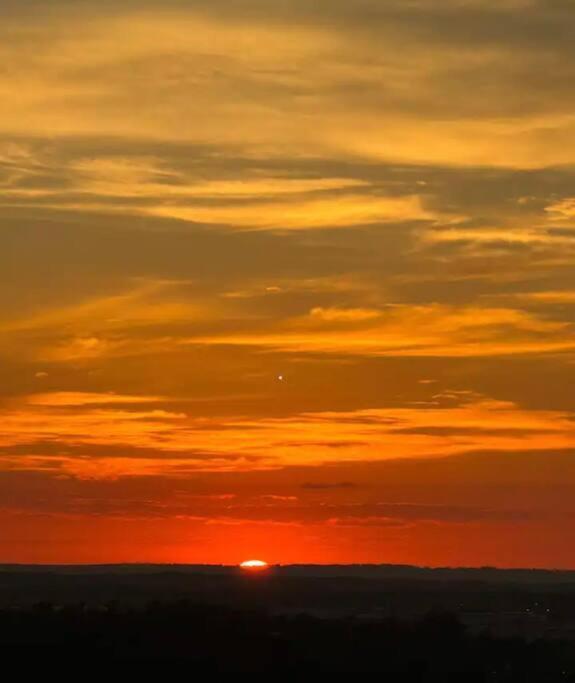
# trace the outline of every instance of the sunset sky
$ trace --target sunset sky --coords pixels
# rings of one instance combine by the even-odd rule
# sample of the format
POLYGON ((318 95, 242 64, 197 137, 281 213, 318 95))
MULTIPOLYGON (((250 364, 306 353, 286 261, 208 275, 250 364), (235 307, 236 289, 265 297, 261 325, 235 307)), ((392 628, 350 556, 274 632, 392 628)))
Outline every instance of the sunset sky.
POLYGON ((366 562, 575 568, 575 236, 575 11, 570 0, 2 0, 0 21, 0 562, 238 562, 254 556, 272 562, 366 562))

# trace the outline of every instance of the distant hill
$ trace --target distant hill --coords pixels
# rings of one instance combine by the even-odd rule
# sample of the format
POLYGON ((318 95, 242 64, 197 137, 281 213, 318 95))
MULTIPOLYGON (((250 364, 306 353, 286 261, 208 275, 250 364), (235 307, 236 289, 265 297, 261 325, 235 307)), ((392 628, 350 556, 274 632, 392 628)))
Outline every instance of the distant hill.
MULTIPOLYGON (((423 567, 408 565, 380 564, 346 564, 330 565, 308 564, 294 564, 292 565, 272 565, 269 570, 272 575, 290 577, 331 578, 342 577, 364 579, 411 579, 441 581, 476 581, 492 583, 539 584, 564 584, 575 583, 575 570, 531 569, 507 569, 492 567, 423 567)), ((194 564, 127 564, 68 565, 12 564, 0 564, 0 573, 87 575, 120 575, 179 574, 226 576, 239 574, 240 569, 235 565, 194 564)))

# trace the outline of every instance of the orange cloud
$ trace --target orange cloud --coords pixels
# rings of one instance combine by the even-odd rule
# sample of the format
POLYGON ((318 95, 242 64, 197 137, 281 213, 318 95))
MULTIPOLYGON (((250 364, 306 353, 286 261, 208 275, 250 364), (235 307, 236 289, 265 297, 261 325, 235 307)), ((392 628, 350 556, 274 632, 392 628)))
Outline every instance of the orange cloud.
POLYGON ((61 471, 85 478, 111 477, 160 474, 179 477, 197 471, 224 471, 278 468, 299 464, 308 466, 335 461, 357 461, 435 457, 483 449, 506 451, 551 448, 570 448, 575 442, 575 428, 568 414, 556 411, 524 411, 512 403, 490 400, 470 394, 438 395, 426 406, 333 412, 304 413, 283 418, 194 418, 182 401, 179 412, 145 408, 145 403, 158 402, 158 398, 88 394, 57 394, 51 395, 34 395, 2 412, 1 464, 4 469, 61 471), (455 405, 443 404, 445 400, 456 401, 455 405))
POLYGON ((392 356, 493 356, 548 352, 574 349, 575 345, 571 337, 569 323, 542 319, 523 311, 509 308, 458 307, 433 304, 424 306, 394 305, 383 310, 377 315, 335 313, 319 314, 317 310, 308 317, 290 321, 284 326, 270 332, 236 333, 191 339, 187 343, 242 345, 268 347, 291 352, 327 353, 392 356), (317 323, 337 323, 366 322, 361 328, 340 326, 334 329, 323 327, 317 323))

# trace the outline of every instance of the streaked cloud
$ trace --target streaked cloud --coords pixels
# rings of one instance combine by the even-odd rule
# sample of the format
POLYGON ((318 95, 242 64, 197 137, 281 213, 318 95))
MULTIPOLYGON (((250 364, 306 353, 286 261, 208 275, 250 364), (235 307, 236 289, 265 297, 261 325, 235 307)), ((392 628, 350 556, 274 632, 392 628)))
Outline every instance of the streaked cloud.
POLYGON ((194 471, 241 470, 278 468, 298 464, 317 465, 334 461, 357 461, 433 457, 488 448, 503 451, 550 448, 569 448, 575 437, 575 429, 570 414, 550 411, 524 411, 513 404, 460 393, 436 395, 423 409, 417 406, 344 412, 305 413, 281 418, 194 418, 192 405, 181 399, 177 404, 164 398, 70 393, 56 393, 30 396, 9 406, 2 412, 1 461, 5 469, 62 472, 86 478, 153 475, 184 476, 194 471))

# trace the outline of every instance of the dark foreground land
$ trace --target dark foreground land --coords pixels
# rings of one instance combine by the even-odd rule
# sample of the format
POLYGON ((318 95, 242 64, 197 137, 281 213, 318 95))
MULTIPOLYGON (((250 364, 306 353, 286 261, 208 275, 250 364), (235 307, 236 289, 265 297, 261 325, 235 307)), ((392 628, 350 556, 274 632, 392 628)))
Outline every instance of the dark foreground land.
POLYGON ((176 603, 158 603, 130 609, 117 605, 97 609, 75 606, 56 609, 46 603, 27 610, 4 610, 0 612, 0 653, 4 665, 36 665, 45 671, 73 664, 85 671, 86 664, 99 667, 114 662, 148 662, 186 664, 185 671, 195 674, 255 672, 290 675, 330 672, 410 674, 410 681, 443 681, 445 676, 459 674, 464 681, 538 681, 550 683, 575 680, 575 652, 571 644, 560 640, 537 640, 529 642, 521 638, 497 638, 486 635, 470 635, 453 615, 436 612, 414 622, 386 619, 367 622, 353 619, 320 619, 309 616, 274 616, 259 612, 240 611, 220 606, 196 605, 184 601, 176 603))
POLYGON ((575 681, 575 578, 570 572, 499 572, 495 570, 422 570, 406 567, 282 567, 260 574, 247 575, 229 567, 26 567, 0 566, 0 655, 5 665, 61 667, 76 663, 99 666, 107 662, 136 661, 186 663, 190 673, 258 672, 295 674, 338 671, 407 674, 415 681, 575 681))

